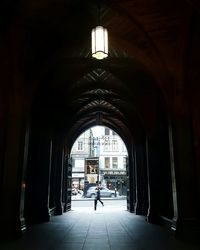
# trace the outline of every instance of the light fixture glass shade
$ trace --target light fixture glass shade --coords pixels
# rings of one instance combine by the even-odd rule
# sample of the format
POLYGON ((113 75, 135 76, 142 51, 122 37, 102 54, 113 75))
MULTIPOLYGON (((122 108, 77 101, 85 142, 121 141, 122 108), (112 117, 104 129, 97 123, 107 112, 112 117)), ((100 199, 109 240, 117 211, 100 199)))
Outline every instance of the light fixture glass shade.
POLYGON ((99 60, 106 58, 108 55, 108 34, 107 29, 101 26, 97 26, 96 28, 92 29, 91 37, 92 39, 92 57, 93 57, 99 60))

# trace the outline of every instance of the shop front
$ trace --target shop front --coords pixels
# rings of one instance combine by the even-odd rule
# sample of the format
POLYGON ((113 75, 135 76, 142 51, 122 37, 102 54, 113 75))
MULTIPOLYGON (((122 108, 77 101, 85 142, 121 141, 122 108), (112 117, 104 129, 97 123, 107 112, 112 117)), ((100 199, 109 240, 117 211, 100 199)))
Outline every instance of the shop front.
POLYGON ((118 170, 103 170, 102 173, 104 180, 106 183, 107 188, 112 189, 110 190, 115 190, 115 187, 118 192, 119 192, 119 196, 120 195, 126 196, 127 188, 127 178, 126 171, 118 170))
POLYGON ((72 187, 77 189, 79 190, 83 190, 84 188, 84 173, 72 173, 72 187))

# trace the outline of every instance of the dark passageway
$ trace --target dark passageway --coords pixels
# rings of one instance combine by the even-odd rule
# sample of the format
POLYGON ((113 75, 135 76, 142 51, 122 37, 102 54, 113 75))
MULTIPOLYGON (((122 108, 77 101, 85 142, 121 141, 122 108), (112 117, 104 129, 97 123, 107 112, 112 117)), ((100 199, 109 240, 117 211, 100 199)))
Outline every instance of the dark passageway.
POLYGON ((173 234, 158 225, 152 224, 147 224, 143 216, 136 215, 127 211, 122 211, 121 207, 112 208, 112 206, 101 207, 95 211, 88 206, 87 209, 81 209, 80 207, 61 216, 54 216, 50 222, 37 225, 35 225, 28 230, 24 237, 14 242, 7 243, 0 248, 4 250, 35 250, 33 249, 42 250, 95 250, 141 250, 145 249, 154 250, 198 250, 199 246, 195 243, 180 241, 174 238, 173 234))
MULTIPOLYGON (((48 238, 57 228, 60 233, 55 240, 59 241, 61 236, 67 239, 75 233, 80 224, 74 224, 77 214, 71 211, 71 188, 72 166, 70 154, 73 145, 78 136, 89 128, 98 125, 106 126, 116 132, 123 140, 128 151, 127 176, 127 211, 118 215, 120 219, 115 223, 115 215, 98 214, 98 222, 103 223, 103 227, 108 229, 106 235, 109 239, 108 249, 112 249, 112 235, 110 223, 115 225, 115 230, 122 235, 130 229, 126 248, 140 242, 137 249, 144 249, 148 247, 147 239, 155 229, 170 234, 170 241, 175 249, 180 249, 175 240, 197 241, 200 230, 199 202, 200 192, 200 95, 199 49, 200 35, 200 4, 194 0, 174 1, 148 0, 92 0, 8 1, 3 0, 0 7, 0 190, 0 224, 2 228, 1 238, 9 240, 19 238, 24 243, 29 236, 32 245, 31 232, 38 228, 48 238), (91 49, 91 30, 98 25, 102 25, 108 32, 108 56, 103 60, 93 59, 91 49), (135 224, 142 222, 142 229, 135 238, 135 224)), ((157 242, 158 246, 164 245, 166 249, 170 249, 164 236, 158 233, 157 242)), ((84 232, 92 230, 87 221, 84 232)), ((79 215, 85 222, 90 216, 79 215)), ((95 217, 93 212, 91 220, 95 217)), ((187 244, 182 247, 187 249, 187 244)))

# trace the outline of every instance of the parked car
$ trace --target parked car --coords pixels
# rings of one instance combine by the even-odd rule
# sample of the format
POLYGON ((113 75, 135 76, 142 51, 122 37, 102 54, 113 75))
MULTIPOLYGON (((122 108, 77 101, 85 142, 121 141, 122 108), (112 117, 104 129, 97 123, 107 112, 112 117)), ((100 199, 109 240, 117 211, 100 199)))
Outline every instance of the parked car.
POLYGON ((83 196, 86 197, 87 192, 90 187, 95 187, 96 189, 96 184, 94 183, 88 183, 84 185, 83 196))
MULTIPOLYGON (((100 191, 101 197, 115 197, 115 190, 111 190, 105 187, 100 187, 100 191)), ((96 196, 96 187, 90 187, 87 191, 86 196, 84 197, 91 198, 95 198, 96 196)), ((116 192, 116 197, 118 194, 118 192, 116 192)))

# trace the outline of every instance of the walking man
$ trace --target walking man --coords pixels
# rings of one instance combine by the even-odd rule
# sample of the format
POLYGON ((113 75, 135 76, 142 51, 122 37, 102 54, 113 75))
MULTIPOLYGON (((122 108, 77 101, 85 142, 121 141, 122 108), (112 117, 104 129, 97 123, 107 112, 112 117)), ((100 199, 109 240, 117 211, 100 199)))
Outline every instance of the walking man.
POLYGON ((104 204, 101 199, 100 191, 100 187, 98 185, 96 188, 96 193, 97 191, 96 197, 94 201, 94 210, 96 210, 97 206, 97 201, 99 201, 102 205, 103 207, 104 205, 104 204))

